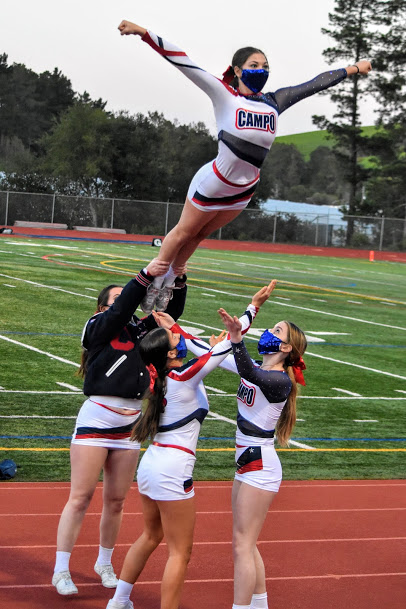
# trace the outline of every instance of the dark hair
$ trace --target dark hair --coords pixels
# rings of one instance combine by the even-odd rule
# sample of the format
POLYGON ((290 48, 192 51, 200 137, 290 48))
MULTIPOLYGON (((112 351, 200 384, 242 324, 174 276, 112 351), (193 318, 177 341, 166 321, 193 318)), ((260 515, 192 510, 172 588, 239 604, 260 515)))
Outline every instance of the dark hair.
POLYGON ((298 326, 291 322, 284 320, 288 327, 288 332, 287 343, 291 345, 292 349, 284 361, 283 366, 292 382, 292 388, 283 409, 276 426, 276 432, 278 443, 283 446, 287 446, 289 438, 291 434, 296 421, 296 408, 297 386, 292 366, 296 364, 304 353, 307 347, 307 340, 304 333, 298 326))
POLYGON ((148 437, 153 438, 158 430, 160 416, 164 411, 165 404, 164 399, 166 391, 167 360, 168 356, 168 352, 171 348, 167 331, 163 328, 156 328, 147 334, 142 340, 139 345, 139 351, 142 359, 146 366, 153 365, 157 373, 152 392, 149 388, 143 397, 145 405, 144 413, 137 421, 132 431, 131 440, 136 440, 143 443, 148 437))
MULTIPOLYGON (((249 47, 244 47, 239 49, 234 53, 231 64, 232 68, 236 67, 236 66, 241 68, 251 55, 256 53, 260 53, 266 57, 265 53, 261 50, 257 48, 248 46, 249 47)), ((236 75, 231 82, 230 85, 236 89, 238 88, 238 78, 236 75)))
MULTIPOLYGON (((96 313, 101 311, 104 306, 107 306, 110 293, 110 290, 114 288, 119 288, 124 287, 116 284, 115 284, 111 284, 111 285, 104 287, 100 292, 97 298, 97 306, 96 313)), ((87 372, 88 350, 82 347, 81 359, 80 366, 77 372, 77 376, 85 377, 87 372)))

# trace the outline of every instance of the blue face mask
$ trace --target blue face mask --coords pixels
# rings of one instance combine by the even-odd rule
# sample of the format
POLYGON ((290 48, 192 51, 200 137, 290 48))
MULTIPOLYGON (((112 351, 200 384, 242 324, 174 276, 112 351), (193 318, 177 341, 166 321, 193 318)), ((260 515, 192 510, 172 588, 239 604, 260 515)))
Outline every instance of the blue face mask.
POLYGON ((283 341, 271 332, 269 330, 265 330, 261 336, 258 343, 257 347, 258 349, 258 353, 262 355, 267 354, 278 352, 280 349, 280 345, 285 342, 283 341))
POLYGON ((262 69, 243 69, 240 79, 249 89, 255 93, 257 93, 261 91, 267 81, 269 75, 269 71, 262 69))
POLYGON ((176 346, 178 358, 182 358, 186 357, 187 353, 187 348, 185 338, 181 335, 178 343, 176 346))

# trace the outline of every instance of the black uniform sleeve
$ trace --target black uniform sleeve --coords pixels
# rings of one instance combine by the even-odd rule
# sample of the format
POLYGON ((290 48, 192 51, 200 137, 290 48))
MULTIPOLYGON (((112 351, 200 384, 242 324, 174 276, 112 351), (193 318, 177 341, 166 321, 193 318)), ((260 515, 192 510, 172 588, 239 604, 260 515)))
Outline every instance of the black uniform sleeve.
POLYGON ((82 342, 84 348, 97 348, 98 344, 107 344, 122 329, 129 323, 135 310, 145 296, 146 290, 152 279, 147 277, 143 270, 136 277, 126 284, 121 293, 114 302, 115 303, 104 312, 97 314, 88 321, 84 331, 82 342))
POLYGON ((287 87, 279 89, 274 93, 267 93, 266 96, 269 96, 275 100, 277 104, 279 114, 280 114, 296 103, 314 94, 324 90, 339 83, 347 77, 347 71, 342 67, 341 69, 333 70, 326 72, 320 74, 310 81, 294 86, 287 87))
POLYGON ((250 356, 243 341, 239 343, 232 343, 233 352, 238 372, 242 378, 258 386, 269 402, 281 402, 287 399, 291 389, 292 384, 288 374, 282 371, 263 370, 255 366, 253 361, 250 356))
POLYGON ((179 319, 183 313, 185 305, 187 292, 186 275, 181 278, 176 278, 175 282, 175 286, 173 290, 173 296, 169 303, 167 308, 165 312, 169 314, 175 321, 179 319))

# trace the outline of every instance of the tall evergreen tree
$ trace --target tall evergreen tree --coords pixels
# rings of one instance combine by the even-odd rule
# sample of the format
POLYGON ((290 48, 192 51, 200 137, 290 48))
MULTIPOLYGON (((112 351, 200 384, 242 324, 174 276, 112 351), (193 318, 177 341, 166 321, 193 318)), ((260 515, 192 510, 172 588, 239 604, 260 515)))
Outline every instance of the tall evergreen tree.
MULTIPOLYGON (((358 162, 361 150, 365 147, 360 122, 360 100, 370 92, 369 80, 361 76, 355 76, 343 82, 340 90, 330 89, 326 92, 337 107, 332 121, 327 120, 325 116, 314 116, 313 121, 319 128, 326 129, 335 139, 335 152, 340 159, 345 177, 349 184, 348 205, 349 216, 357 215, 361 201, 361 185, 366 177, 366 172, 358 162)), ((322 32, 332 38, 336 44, 323 52, 324 57, 331 62, 344 61, 351 64, 363 59, 373 60, 377 50, 381 33, 377 28, 385 28, 385 21, 382 16, 388 2, 384 0, 336 0, 334 12, 329 14, 330 29, 323 28, 322 32)), ((351 243, 354 227, 353 219, 349 217, 347 233, 347 244, 351 243)))
POLYGON ((379 104, 378 111, 378 131, 369 140, 369 150, 373 157, 373 171, 367 187, 367 197, 371 210, 376 213, 378 209, 386 216, 405 218, 404 240, 406 244, 406 0, 392 0, 386 3, 385 10, 381 17, 387 27, 379 35, 379 48, 374 61, 377 70, 373 82, 379 104))

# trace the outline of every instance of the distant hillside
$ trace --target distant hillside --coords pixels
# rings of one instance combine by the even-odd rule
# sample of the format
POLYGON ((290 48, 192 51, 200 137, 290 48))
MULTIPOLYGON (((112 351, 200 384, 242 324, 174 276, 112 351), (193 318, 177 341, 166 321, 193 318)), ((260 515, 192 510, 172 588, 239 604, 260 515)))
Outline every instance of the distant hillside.
MULTIPOLYGON (((323 130, 314 131, 277 137, 275 141, 279 143, 288 144, 294 144, 303 155, 306 161, 309 160, 311 152, 320 146, 333 147, 333 140, 329 138, 327 131, 323 130)), ((373 126, 363 127, 363 135, 371 135, 376 128, 373 126)))

